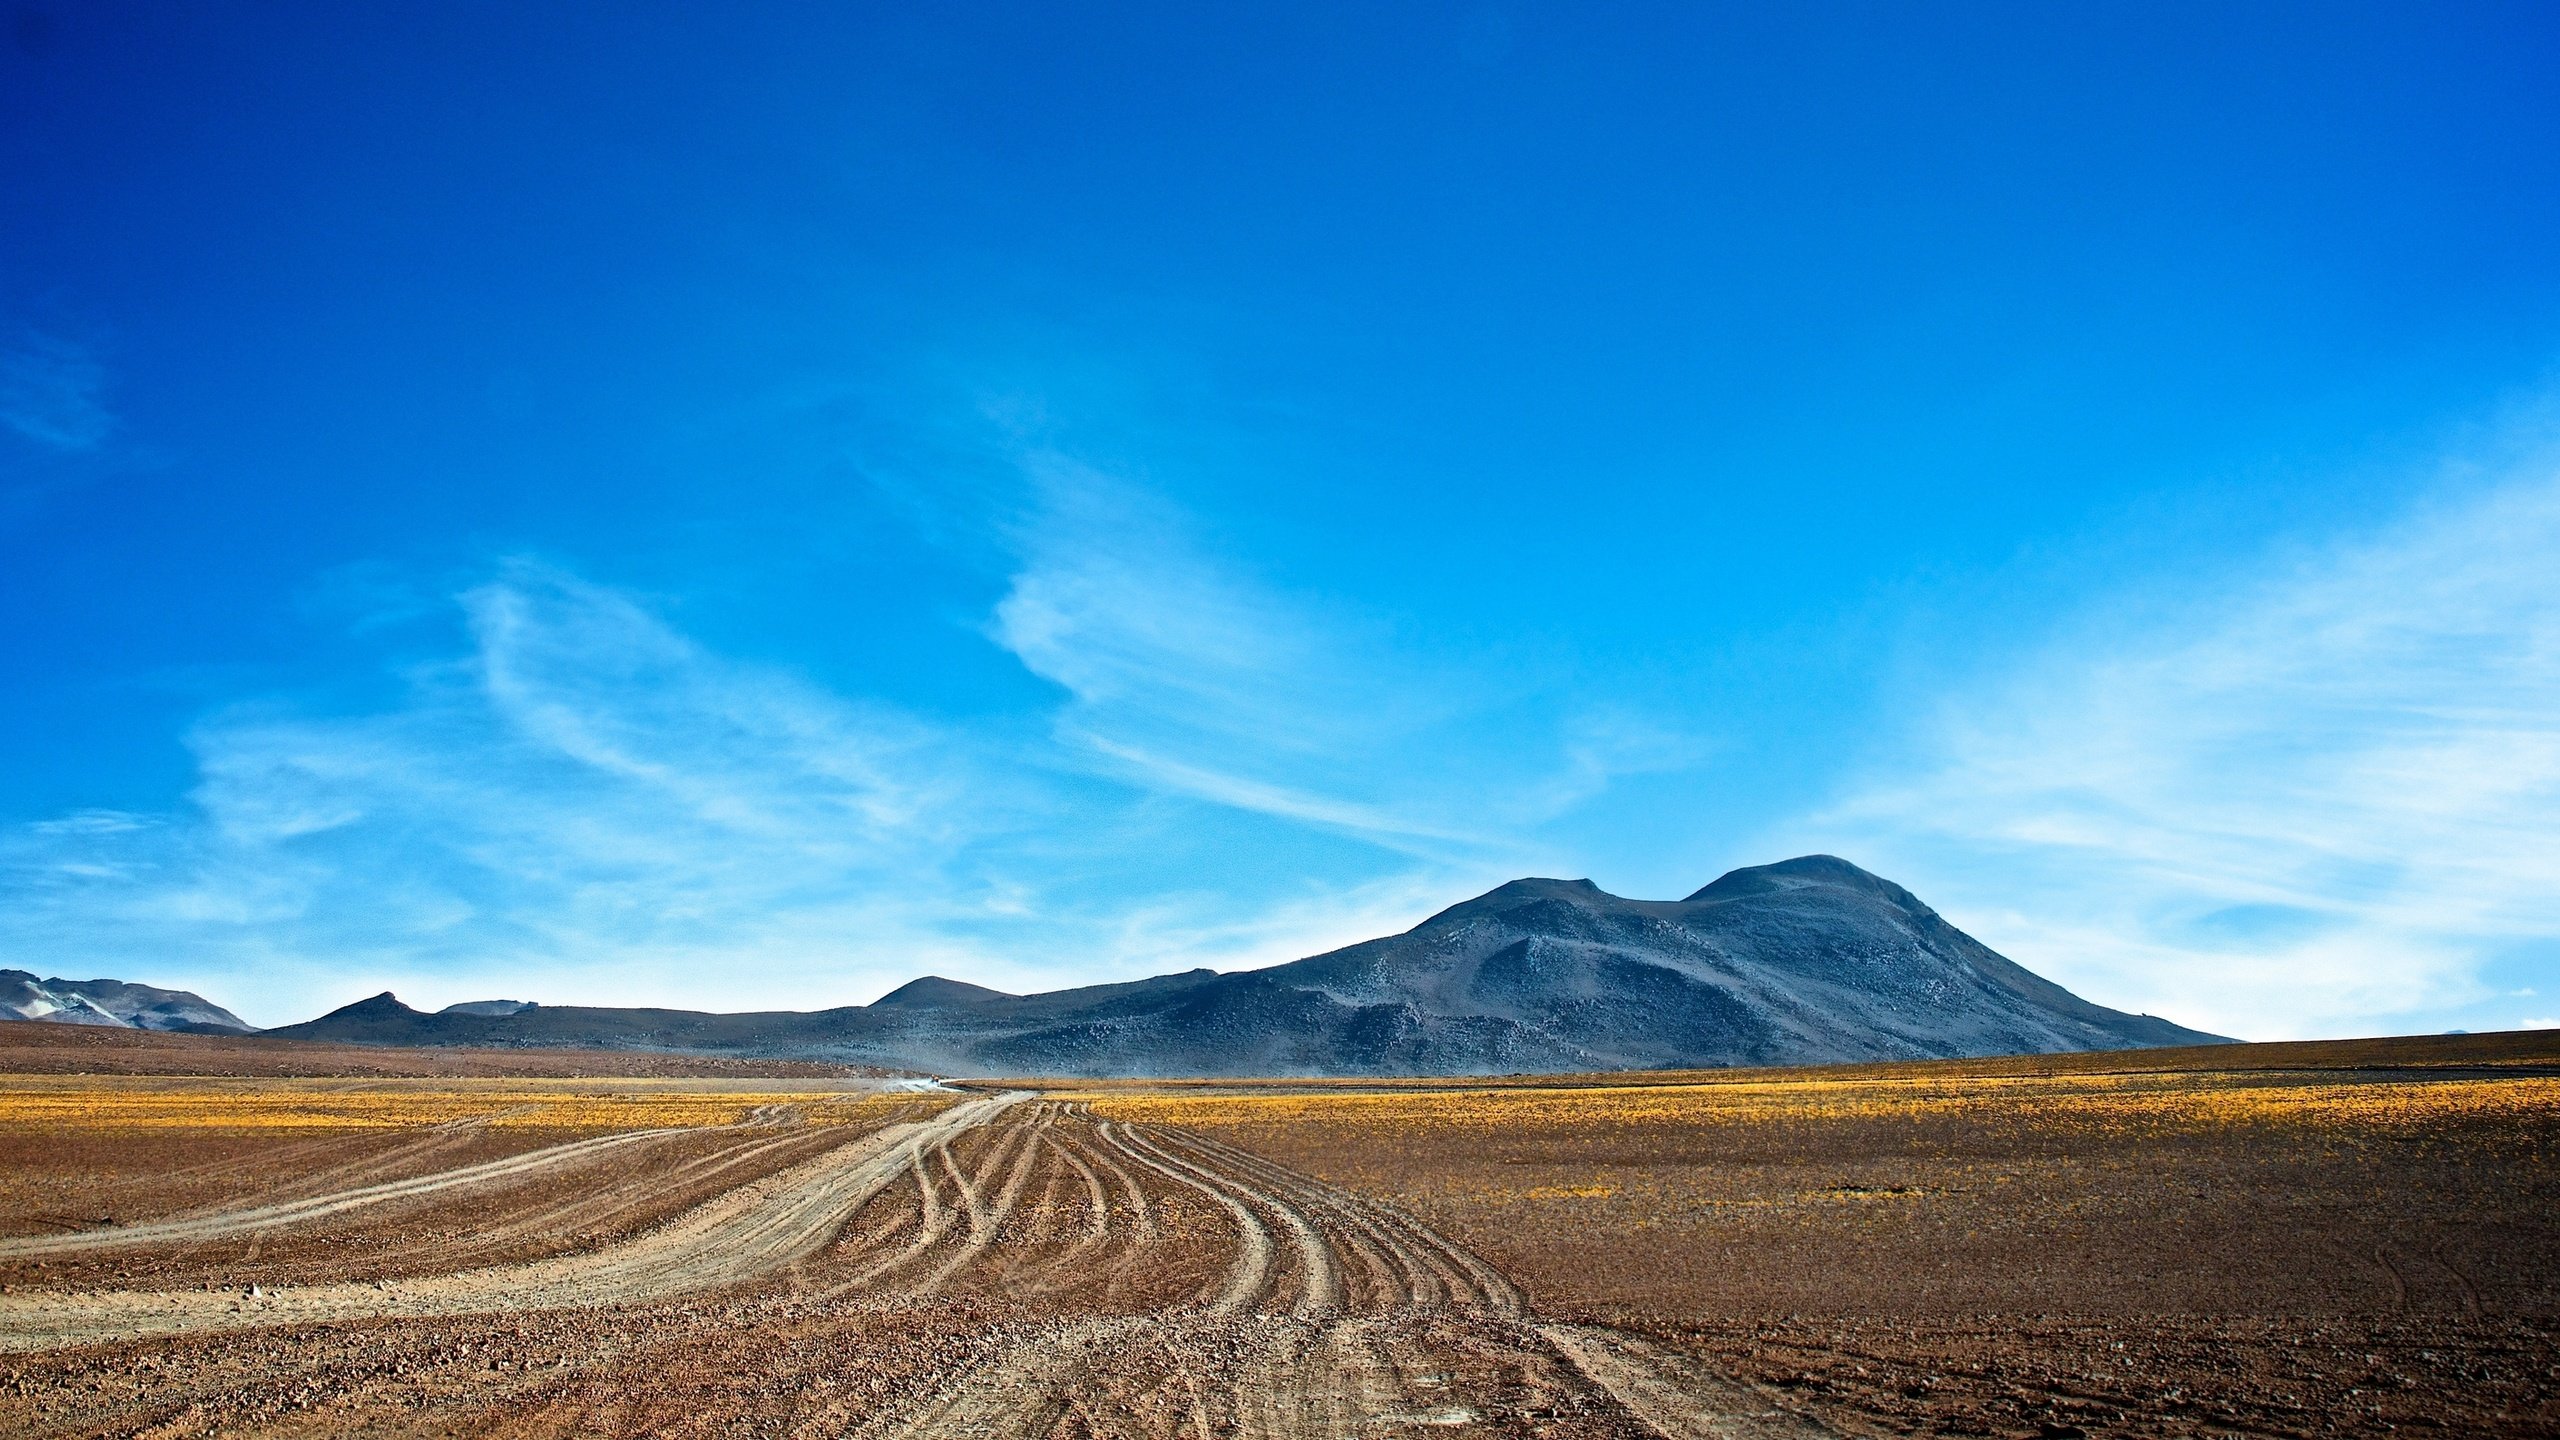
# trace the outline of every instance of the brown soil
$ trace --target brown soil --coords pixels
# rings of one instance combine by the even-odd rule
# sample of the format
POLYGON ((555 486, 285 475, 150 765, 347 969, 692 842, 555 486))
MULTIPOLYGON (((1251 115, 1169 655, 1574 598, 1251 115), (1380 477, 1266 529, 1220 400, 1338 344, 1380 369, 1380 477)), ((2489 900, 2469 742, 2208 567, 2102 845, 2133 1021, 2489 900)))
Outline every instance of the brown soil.
MULTIPOLYGON (((1686 1361, 1592 1377, 1527 1319, 1507 1279, 1419 1225, 1246 1154, 1176 1130, 1101 1122, 1074 1106, 1006 1093, 856 1136, 641 1230, 532 1261, 484 1266, 470 1249, 389 1284, 253 1281, 256 1291, 157 1287, 134 1275, 109 1286, 48 1283, 1 1296, 0 1431, 13 1434, 1008 1435, 1257 1435, 1277 1439, 1448 1427, 1486 1434, 1630 1437, 1649 1433, 1607 1386, 1698 1384, 1686 1361)), ((1715 1377, 1714 1404, 1764 1409, 1761 1392, 1715 1377)), ((1775 1410, 1753 1422, 1782 1435, 1823 1432, 1775 1410)), ((316 1236, 278 1236, 279 1258, 316 1236)), ((629 1172, 628 1184, 647 1189, 656 1166, 629 1172)))
MULTIPOLYGON (((20 1212, 11 1218, 57 1222, 0 1242, 0 1285, 214 1287, 381 1280, 528 1259, 628 1238, 704 1201, 819 1154, 867 1128, 836 1125, 786 1128, 739 1126, 603 1137, 534 1130, 476 1131, 434 1137, 432 1148, 385 1147, 384 1138, 369 1133, 301 1143, 300 1163, 350 1155, 281 1183, 269 1156, 252 1183, 218 1205, 203 1203, 209 1176, 243 1181, 237 1159, 182 1171, 183 1187, 124 1183, 86 1207, 56 1199, 71 1219, 20 1212), (119 1201, 131 1212, 109 1228, 87 1214, 119 1201), (147 1216, 135 1207, 183 1197, 198 1202, 147 1216)), ((164 1154, 171 1147, 128 1143, 133 1149, 164 1154)))
POLYGON ((822 1078, 875 1077, 902 1073, 873 1067, 811 1062, 574 1049, 413 1049, 305 1042, 284 1039, 167 1033, 43 1022, 0 1021, 0 1074, 114 1074, 261 1077, 509 1077, 822 1078))
MULTIPOLYGON (((1328 1436, 1776 1437, 1833 1434, 2560 1434, 2560 1346, 2554 1338, 2560 1084, 2514 1053, 2395 1063, 2366 1049, 2350 1065, 1896 1072, 1618 1079, 1603 1087, 1113 1087, 830 1103, 816 1092, 714 1124, 507 1131, 502 1123, 325 1135, 170 1127, 122 1159, 60 1122, 0 1143, 0 1228, 0 1432, 11 1435, 1328 1436), (46 1231, 18 1207, 87 1165, 115 1175, 133 1224, 46 1231)), ((310 1091, 243 1088, 240 1114, 299 1113, 310 1091)), ((652 1086, 666 1114, 690 1101, 652 1086)))
MULTIPOLYGON (((2173 1048, 1811 1066, 1450 1077, 1362 1077, 1356 1078, 1240 1077, 1158 1080, 1075 1080, 1072 1089, 1090 1094, 1351 1094, 1658 1087, 1709 1084, 1753 1085, 1784 1082, 2028 1078, 2121 1075, 2199 1075, 2250 1072, 2299 1072, 2379 1078, 2413 1072, 2442 1075, 2560 1074, 2560 1028, 2528 1031, 2212 1045, 2173 1048)), ((1056 1080, 1036 1077, 988 1081, 1013 1086, 1051 1086, 1056 1080)))
POLYGON ((2289 1063, 2183 1072, 2082 1057, 2041 1079, 2019 1061, 1983 1065, 1983 1089, 1959 1065, 1717 1077, 1713 1086, 1663 1086, 1664 1077, 1616 1077, 1607 1089, 1360 1095, 1261 1087, 1214 1096, 1102 1100, 1104 1110, 1174 1120, 1416 1215, 1515 1278, 1538 1313, 1639 1331, 1773 1387, 1842 1425, 1949 1434, 2560 1434, 2560 1084, 2536 1076, 2552 1037, 2501 1052, 2478 1037, 2330 1047, 2344 1070, 2289 1063))

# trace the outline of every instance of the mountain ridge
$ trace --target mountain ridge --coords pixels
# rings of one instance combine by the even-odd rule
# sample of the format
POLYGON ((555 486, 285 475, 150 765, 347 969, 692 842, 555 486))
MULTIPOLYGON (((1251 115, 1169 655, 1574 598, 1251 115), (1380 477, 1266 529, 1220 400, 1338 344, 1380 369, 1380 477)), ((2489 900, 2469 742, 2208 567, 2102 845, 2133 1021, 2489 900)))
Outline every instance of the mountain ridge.
POLYGON ((954 1073, 1174 1076, 1220 1074, 1469 1074, 1818 1063, 2211 1043, 2224 1038, 2097 1005, 2009 961, 1947 922, 1907 890, 1835 856, 1814 855, 1731 871, 1679 901, 1618 898, 1588 881, 1525 877, 1446 908, 1408 930, 1260 971, 1193 971, 1021 996, 934 975, 918 977, 867 1006, 745 1013, 537 1005, 502 1013, 476 1002, 427 1015, 385 993, 270 1035, 397 1045, 592 1046, 834 1060, 954 1073))
POLYGON ((30 971, 0 968, 0 1018, 185 1033, 248 1034, 254 1029, 225 1009, 193 993, 110 979, 75 981, 54 977, 40 979, 30 971))

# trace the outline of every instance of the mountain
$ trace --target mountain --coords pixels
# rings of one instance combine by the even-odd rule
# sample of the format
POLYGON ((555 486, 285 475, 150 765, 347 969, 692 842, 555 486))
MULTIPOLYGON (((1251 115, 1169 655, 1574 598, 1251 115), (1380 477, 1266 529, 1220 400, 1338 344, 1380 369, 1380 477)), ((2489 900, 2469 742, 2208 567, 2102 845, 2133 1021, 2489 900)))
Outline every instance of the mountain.
POLYGON ((58 978, 39 979, 32 972, 0 968, 0 1019, 37 1020, 108 1027, 198 1033, 250 1033, 254 1029, 226 1010, 194 994, 109 979, 71 981, 58 978))
POLYGON ((490 1000, 461 1002, 447 1006, 437 1013, 448 1015, 501 1016, 514 1014, 537 1007, 534 1002, 498 999, 490 1000))
POLYGON ((928 975, 863 1008, 747 1014, 541 1006, 505 1013, 418 1013, 386 993, 274 1035, 375 1044, 597 1046, 840 1060, 940 1072, 1138 1076, 1237 1074, 1462 1074, 1817 1063, 2198 1044, 2222 1038, 2092 1004, 2012 963, 1950 925, 1904 889, 1832 856, 1812 856, 1731 872, 1679 902, 1613 897, 1585 880, 1521 879, 1448 909, 1406 932, 1268 969, 1224 974, 1206 970, 1022 997, 928 975))

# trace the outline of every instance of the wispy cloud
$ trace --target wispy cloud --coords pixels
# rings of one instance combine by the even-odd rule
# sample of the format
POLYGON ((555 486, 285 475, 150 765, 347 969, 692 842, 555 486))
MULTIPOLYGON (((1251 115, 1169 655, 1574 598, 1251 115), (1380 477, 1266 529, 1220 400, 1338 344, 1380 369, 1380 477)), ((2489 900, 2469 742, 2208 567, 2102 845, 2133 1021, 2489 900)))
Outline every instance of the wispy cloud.
POLYGON ((1539 677, 1512 672, 1497 677, 1400 641, 1391 626, 1313 597, 1292 594, 1217 559, 1180 512, 1109 472, 1036 447, 1018 457, 1029 497, 1006 529, 1017 563, 989 624, 990 637, 1067 694, 1055 732, 1072 750, 1133 783, 1288 822, 1318 826, 1462 871, 1528 861, 1535 827, 1629 774, 1693 763, 1699 748, 1665 725, 1630 714, 1560 715, 1538 708, 1539 677))
MULTIPOLYGON (((280 696, 237 703, 203 717, 188 736, 200 777, 185 805, 157 815, 88 809, 0 833, 0 951, 19 964, 197 984, 261 1023, 296 1019, 386 985, 427 1003, 498 993, 554 1001, 802 1008, 856 1002, 929 970, 1013 988, 1050 988, 1187 966, 1268 964, 1375 934, 1446 904, 1476 870, 1416 856, 1434 846, 1483 858, 1489 841, 1359 799, 1252 778, 1306 773, 1297 744, 1375 746, 1380 732, 1327 713, 1353 697, 1319 683, 1333 638, 1202 560, 1145 576, 1046 550, 989 626, 1067 689, 1054 724, 1028 740, 1017 722, 944 723, 707 651, 646 600, 534 559, 510 561, 439 603, 455 643, 400 672, 396 701, 351 714, 280 696), (1203 852, 1192 826, 1202 808, 1261 816, 1283 832, 1254 853, 1290 854, 1289 829, 1387 838, 1374 861, 1319 881, 1284 865, 1210 877, 1172 857, 1203 852)), ((391 630, 431 619, 406 585, 391 630)), ((354 634, 385 633, 360 615, 354 634)))
POLYGON ((1695 747, 1640 714, 1547 704, 1531 678, 1401 643, 1391 625, 1283 587, 1220 555, 1188 517, 1147 490, 1056 450, 1022 446, 973 461, 975 524, 1006 579, 977 633, 1056 688, 1031 711, 937 719, 879 699, 858 669, 827 685, 711 652, 671 621, 671 608, 535 559, 512 560, 458 590, 375 564, 315 580, 306 608, 359 640, 415 656, 433 626, 451 638, 397 673, 397 699, 359 712, 288 695, 251 698, 204 715, 188 736, 200 778, 185 803, 155 814, 86 811, 0 832, 0 951, 16 963, 202 983, 252 1020, 286 1021, 387 985, 424 1002, 503 994, 553 1001, 801 1008, 859 1001, 927 970, 1016 989, 1120 979, 1176 966, 1266 964, 1380 933, 1547 860, 1538 829, 1628 774, 1685 763, 1695 747))
MULTIPOLYGON (((1064 455, 1036 450, 1021 459, 1028 498, 1004 527, 1018 563, 990 619, 989 636, 1071 697, 1062 721, 1079 734, 1117 746, 1119 759, 1148 770, 1163 759, 1170 775, 1203 770, 1199 757, 1210 750, 1303 774, 1330 764, 1351 773, 1360 754, 1416 722, 1417 685, 1378 683, 1376 660, 1350 622, 1301 597, 1289 598, 1209 557, 1184 515, 1150 494, 1064 455)), ((1256 791, 1285 792, 1265 774, 1256 791)))
POLYGON ((1874 783, 1809 828, 1889 862, 2015 957, 2108 999, 2252 1037, 2353 1030, 2488 999, 2480 969, 2509 948, 2560 932, 2560 610, 2560 488, 2550 469, 2276 564, 2273 577, 2206 585, 2129 633, 2094 624, 2011 676, 1952 700, 1924 736, 1912 777, 1874 783))
POLYGON ((628 596, 538 564, 518 561, 458 598, 468 650, 409 672, 402 703, 373 713, 324 716, 275 700, 210 715, 189 736, 202 776, 188 809, 158 818, 90 811, 24 828, 5 843, 6 948, 25 963, 187 967, 220 975, 268 1019, 368 984, 592 986, 609 974, 630 997, 766 1004, 841 1002, 969 950, 934 923, 972 904, 960 852, 1004 821, 1004 784, 977 773, 965 746, 889 709, 846 701, 787 676, 708 654, 628 596))
POLYGON ((0 426, 32 445, 57 453, 87 452, 104 443, 114 429, 115 419, 104 402, 105 370, 89 347, 30 329, 0 344, 0 426))

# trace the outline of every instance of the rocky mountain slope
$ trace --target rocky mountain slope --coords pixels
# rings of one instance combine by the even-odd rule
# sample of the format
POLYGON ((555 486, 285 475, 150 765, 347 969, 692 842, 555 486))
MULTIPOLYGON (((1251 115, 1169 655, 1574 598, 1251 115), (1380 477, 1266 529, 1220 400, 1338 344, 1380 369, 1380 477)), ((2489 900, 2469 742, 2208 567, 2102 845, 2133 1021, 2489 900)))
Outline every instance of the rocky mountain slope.
POLYGON ((1442 912, 1407 932, 1269 969, 1223 974, 1207 970, 1021 997, 937 977, 920 978, 867 1007, 753 1014, 542 1006, 511 1010, 469 1005, 425 1015, 386 993, 274 1035, 385 1044, 600 1046, 842 1060, 944 1072, 1142 1076, 1225 1074, 1456 1074, 1812 1063, 2204 1044, 2220 1037, 2094 1005, 2021 968, 1954 928, 1902 888, 1831 856, 1812 856, 1732 872, 1679 902, 1612 897, 1584 880, 1520 879, 1442 912))
POLYGON ((252 1028, 226 1010, 194 994, 109 979, 73 981, 56 978, 41 979, 27 971, 0 968, 0 1019, 35 1020, 125 1028, 202 1033, 248 1033, 252 1028))

